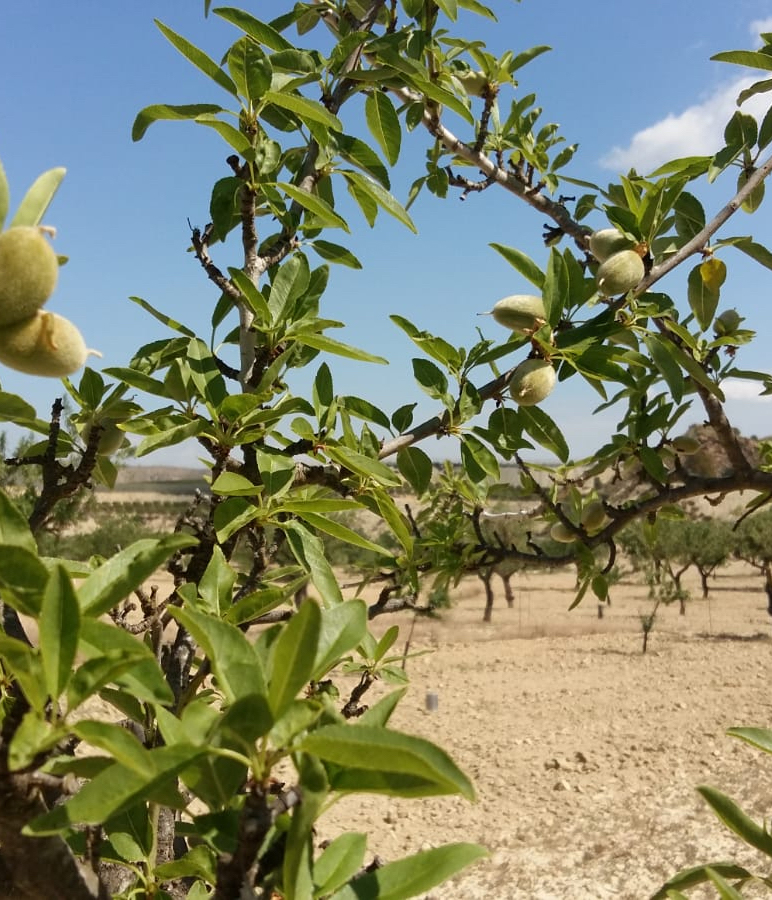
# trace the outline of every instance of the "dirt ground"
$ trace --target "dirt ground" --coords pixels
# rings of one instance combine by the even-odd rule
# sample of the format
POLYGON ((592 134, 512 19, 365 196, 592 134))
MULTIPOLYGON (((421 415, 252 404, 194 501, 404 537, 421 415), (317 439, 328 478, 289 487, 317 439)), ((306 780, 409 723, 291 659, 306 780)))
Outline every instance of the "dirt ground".
MULTIPOLYGON (((480 582, 471 578, 457 590, 453 608, 437 619, 417 621, 410 649, 430 649, 434 652, 407 661, 411 689, 392 719, 393 727, 431 739, 447 750, 476 784, 476 803, 449 797, 404 801, 374 796, 347 798, 335 806, 320 823, 320 840, 347 829, 368 832, 370 850, 385 861, 450 841, 476 841, 489 848, 490 857, 430 894, 434 900, 643 900, 682 867, 730 858, 766 875, 771 866, 725 830, 694 788, 708 783, 734 798, 758 820, 770 814, 772 759, 724 733, 732 725, 770 726, 772 718, 771 674, 772 628, 760 577, 740 564, 724 568, 712 581, 709 600, 693 599, 682 617, 676 607, 660 608, 647 653, 643 656, 640 617, 652 607, 645 587, 631 583, 617 584, 601 620, 594 599, 568 613, 573 585, 571 572, 525 575, 515 580, 516 604, 508 610, 501 595, 490 626, 482 624, 483 595, 480 582), (426 694, 437 693, 437 711, 427 710, 426 694)), ((402 649, 411 621, 403 617, 398 648, 402 649)), ((375 629, 393 625, 396 618, 382 617, 375 629)), ((713 897, 717 894, 695 889, 689 897, 713 897)), ((688 583, 696 599, 700 594, 696 580, 688 583)), ((751 887, 745 896, 762 896, 751 887)))

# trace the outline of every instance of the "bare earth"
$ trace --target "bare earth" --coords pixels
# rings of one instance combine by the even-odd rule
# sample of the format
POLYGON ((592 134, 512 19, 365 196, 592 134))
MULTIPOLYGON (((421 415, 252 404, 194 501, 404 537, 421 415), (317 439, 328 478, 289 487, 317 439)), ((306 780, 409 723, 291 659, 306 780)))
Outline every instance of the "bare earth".
MULTIPOLYGON (((694 789, 699 784, 710 784, 737 800, 757 820, 769 815, 772 759, 724 733, 732 725, 770 726, 772 707, 770 692, 772 628, 760 577, 741 564, 725 567, 713 581, 709 600, 693 599, 682 617, 676 607, 660 609, 646 656, 641 653, 642 636, 639 615, 652 607, 645 587, 630 582, 616 585, 602 621, 592 598, 570 613, 573 573, 525 574, 516 579, 516 603, 511 610, 500 599, 491 626, 481 623, 483 596, 480 582, 471 578, 458 589, 452 609, 436 619, 417 622, 410 650, 431 648, 434 652, 407 661, 412 687, 392 718, 393 727, 431 739, 447 750, 475 783, 478 799, 473 805, 456 798, 403 801, 375 796, 342 800, 321 820, 319 840, 349 829, 370 833, 370 849, 385 861, 450 841, 475 841, 489 847, 490 857, 431 894, 432 900, 643 900, 682 867, 730 858, 766 875, 763 859, 727 832, 694 789), (426 692, 438 694, 438 710, 427 711, 426 692)), ((404 617, 397 648, 403 649, 411 620, 404 617)), ((397 620, 383 616, 374 627, 384 629, 397 620)), ((698 890, 689 896, 704 898, 717 895, 698 890)), ((700 596, 696 582, 688 582, 695 598, 700 596)))

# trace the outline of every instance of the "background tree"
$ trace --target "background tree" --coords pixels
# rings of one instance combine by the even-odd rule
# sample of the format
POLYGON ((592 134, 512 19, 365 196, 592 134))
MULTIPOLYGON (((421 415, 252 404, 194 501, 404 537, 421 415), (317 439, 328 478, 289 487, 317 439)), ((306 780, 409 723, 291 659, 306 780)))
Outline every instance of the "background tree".
MULTIPOLYGON (((738 108, 717 154, 673 161, 644 177, 633 170, 605 188, 561 176, 576 150, 553 124, 542 124, 535 97, 512 95, 516 72, 548 48, 540 46, 494 55, 456 29, 459 8, 493 20, 493 11, 476 2, 298 4, 269 23, 235 7, 210 11, 234 27, 234 43, 212 56, 160 22, 161 33, 220 91, 221 103, 154 104, 139 111, 132 132, 137 141, 160 120, 188 120, 223 138, 223 168, 213 176, 210 206, 191 230, 191 252, 212 285, 211 332, 205 336, 141 299, 140 306, 169 329, 169 337, 140 346, 128 363, 63 381, 74 409, 63 429, 61 400, 45 420, 22 398, 0 393, 0 416, 41 435, 42 489, 28 522, 7 496, 0 494, 3 718, 0 727, 0 843, 6 892, 49 898, 53 887, 72 898, 103 896, 414 897, 481 856, 482 848, 464 843, 371 867, 362 835, 343 835, 323 850, 315 845, 315 824, 329 801, 342 792, 373 791, 413 797, 454 792, 473 797, 471 783, 439 748, 387 727, 401 689, 366 708, 363 698, 374 680, 396 676, 393 628, 377 639, 367 627, 373 615, 412 605, 424 580, 442 587, 468 573, 512 564, 577 566, 579 603, 588 590, 605 598, 619 533, 630 522, 692 497, 746 490, 766 497, 772 489, 769 467, 751 458, 726 414, 722 383, 739 376, 769 390, 769 375, 739 369, 735 358, 754 333, 720 306, 721 288, 737 251, 771 267, 770 251, 750 238, 724 233, 737 209, 755 210, 771 167, 772 113, 758 121, 738 108), (413 228, 408 209, 391 195, 389 168, 399 161, 404 129, 426 135, 427 163, 410 192, 465 196, 496 188, 537 212, 549 252, 542 264, 503 243, 493 247, 532 289, 525 318, 519 300, 500 342, 481 336, 462 348, 398 315, 392 320, 417 349, 411 364, 418 388, 436 403, 437 415, 417 423, 410 402, 385 412, 364 398, 337 392, 329 359, 338 356, 379 364, 381 358, 329 336, 341 323, 322 312, 330 264, 359 265, 353 250, 330 237, 352 231, 339 200, 343 188, 369 227, 384 213, 413 228), (84 564, 40 558, 34 538, 61 502, 95 482, 112 483, 115 467, 98 453, 105 422, 139 437, 138 457, 194 439, 208 456, 211 496, 197 498, 168 537, 137 541, 106 561, 84 564), (590 460, 573 461, 565 436, 538 403, 570 378, 585 379, 620 416, 616 433, 590 460), (543 510, 542 521, 520 546, 478 527, 502 460, 520 465, 524 489, 543 510), (324 553, 324 534, 376 554, 387 589, 369 610, 358 597, 346 598, 324 553), (695 449, 678 431, 692 406, 709 422, 729 461, 717 474, 690 473, 682 459, 695 449), (462 471, 437 478, 422 442, 439 435, 457 440, 462 471), (706 214, 690 183, 711 182, 731 167, 738 187, 706 214), (381 545, 340 521, 340 513, 364 510, 381 519, 392 539, 381 545), (167 597, 146 596, 142 584, 162 564, 174 576, 174 591, 167 597), (624 498, 601 501, 591 486, 600 477, 624 478, 624 498), (97 695, 117 711, 123 726, 89 715, 88 701, 97 695), (392 492, 408 484, 423 506, 415 515, 399 508, 392 492), (554 468, 526 464, 519 451, 536 447, 560 461, 554 468), (359 677, 345 703, 336 682, 344 667, 359 677), (671 296, 656 289, 663 276, 682 266, 671 296), (136 621, 123 614, 132 592, 140 600, 136 621), (612 227, 613 251, 591 239, 612 227), (562 192, 563 183, 587 191, 573 201, 562 192), (29 636, 20 616, 36 621, 39 639, 29 636), (292 598, 304 584, 309 597, 296 608, 292 598), (307 374, 308 390, 294 390, 297 374, 307 374)), ((63 172, 46 172, 22 200, 7 227, 39 225, 63 172)), ((760 50, 720 54, 723 61, 768 72, 772 36, 760 50)), ((772 88, 763 77, 739 101, 772 88)), ((0 219, 6 221, 8 190, 2 177, 0 219)), ((7 330, 0 328, 0 353, 10 350, 7 330)))

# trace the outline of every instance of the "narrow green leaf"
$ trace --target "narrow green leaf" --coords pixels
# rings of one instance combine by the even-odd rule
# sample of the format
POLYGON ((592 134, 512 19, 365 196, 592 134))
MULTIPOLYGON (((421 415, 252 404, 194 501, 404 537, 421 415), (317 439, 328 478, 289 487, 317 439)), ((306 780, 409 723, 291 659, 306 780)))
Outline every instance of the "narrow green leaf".
POLYGON ((744 813, 742 809, 730 798, 709 786, 699 786, 697 789, 724 825, 740 837, 744 842, 757 849, 768 856, 772 856, 772 837, 763 826, 758 824, 744 813))
POLYGON ((354 599, 322 611, 318 642, 311 677, 315 681, 322 679, 340 660, 343 655, 358 646, 367 630, 368 617, 366 604, 362 600, 354 599))
POLYGON ((353 269, 361 269, 362 265, 358 258, 350 251, 344 247, 321 239, 317 239, 309 243, 322 258, 331 262, 343 265, 353 269))
POLYGON ((204 418, 196 418, 191 421, 181 423, 166 430, 146 436, 134 449, 135 457, 140 457, 162 448, 179 444, 206 431, 208 424, 204 418))
POLYGON ((365 104, 365 112, 366 120, 369 130, 380 146, 390 164, 395 165, 399 157, 401 142, 401 126, 395 109, 387 94, 379 90, 375 90, 368 95, 365 104))
POLYGON ((753 877, 751 872, 733 863, 723 863, 717 862, 709 866, 702 865, 685 869, 678 873, 664 884, 656 893, 651 896, 650 900, 666 900, 687 896, 679 892, 709 881, 707 869, 711 869, 725 878, 747 880, 753 877))
POLYGON ((24 547, 11 544, 7 545, 0 543, 0 584, 3 588, 3 600, 19 612, 35 617, 39 614, 41 603, 42 593, 50 576, 44 564, 37 555, 24 547))
POLYGON ((138 305, 159 321, 166 325, 173 330, 185 335, 190 338, 195 338, 195 332, 191 329, 158 310, 142 298, 130 295, 129 299, 138 305))
POLYGON ((344 129, 339 119, 328 111, 320 102, 315 102, 296 94, 273 91, 267 91, 263 97, 263 102, 271 103, 296 115, 302 120, 316 122, 336 132, 340 132, 344 129))
POLYGON ((150 125, 159 120, 193 120, 202 115, 218 114, 224 111, 221 106, 210 104, 174 105, 166 104, 154 104, 144 108, 136 115, 132 128, 131 136, 133 141, 137 142, 143 138, 150 125))
POLYGON ((373 200, 390 215, 408 227, 412 232, 417 233, 417 228, 404 207, 385 189, 377 182, 365 175, 347 170, 340 170, 340 172, 357 190, 373 200))
POLYGON ((339 356, 360 361, 388 365, 388 360, 382 357, 371 354, 365 351, 315 332, 299 332, 292 335, 297 343, 339 356))
POLYGON ((313 878, 315 886, 314 897, 327 896, 345 884, 362 868, 367 841, 365 833, 349 832, 341 835, 329 842, 313 866, 313 878))
POLYGON ((233 598, 233 591, 237 576, 236 572, 229 564, 220 546, 215 546, 210 560, 198 586, 199 596, 203 603, 205 610, 219 616, 223 616, 231 606, 233 598))
POLYGON ((66 687, 70 678, 79 640, 80 618, 80 610, 77 597, 68 574, 61 565, 56 565, 52 571, 43 595, 39 623, 39 646, 47 690, 53 701, 57 700, 66 687))
MULTIPOLYGON (((25 400, 17 395, 0 390, 0 421, 10 422, 21 425, 35 431, 40 431, 40 427, 43 423, 37 417, 35 408, 25 400)), ((42 433, 48 433, 46 428, 42 433)))
POLYGON ((772 269, 772 253, 765 246, 753 241, 751 238, 734 241, 734 246, 768 269, 772 269))
POLYGON ((740 892, 736 890, 715 870, 709 866, 705 870, 710 881, 717 889, 721 900, 743 900, 743 896, 740 892))
POLYGON ((464 470, 474 483, 481 483, 487 478, 499 479, 500 475, 498 462, 495 456, 485 444, 472 434, 468 433, 461 436, 461 459, 464 470))
POLYGON ((338 215, 328 203, 319 196, 285 182, 277 182, 276 187, 285 192, 288 196, 316 218, 323 227, 336 228, 341 228, 347 232, 351 231, 344 219, 338 215))
POLYGON ((48 702, 48 696, 39 655, 26 642, 7 636, 0 630, 0 658, 6 661, 15 681, 19 684, 23 693, 33 710, 42 715, 48 702))
POLYGON ((15 213, 8 227, 23 226, 37 226, 43 218, 66 173, 66 168, 57 167, 42 173, 33 183, 25 195, 15 213))
POLYGON ((230 702, 251 693, 264 693, 266 682, 259 656, 240 629, 216 617, 188 608, 170 608, 170 614, 193 635, 208 659, 217 678, 219 687, 230 702))
POLYGON ((173 787, 180 771, 193 764, 204 751, 200 748, 180 744, 173 746, 167 746, 148 751, 147 758, 148 764, 144 771, 138 772, 116 763, 104 769, 80 789, 70 800, 31 822, 22 830, 25 835, 37 835, 54 834, 68 830, 75 824, 102 824, 113 816, 128 809, 138 802, 154 796, 162 796, 167 804, 184 808, 185 802, 173 787))
POLYGON ((322 542, 302 523, 296 521, 284 523, 281 526, 287 538, 288 543, 297 561, 310 576, 314 585, 319 592, 325 607, 330 606, 343 602, 341 591, 336 577, 327 559, 322 542))
POLYGON ((232 79, 206 54, 194 45, 155 18, 155 24, 173 46, 195 66, 221 87, 234 97, 238 97, 238 90, 232 79))
POLYGON ((373 478, 379 483, 387 487, 397 487, 401 485, 401 478, 386 464, 376 459, 348 448, 342 445, 325 445, 325 452, 333 461, 364 478, 373 478))
POLYGON ((379 556, 390 555, 383 546, 369 540, 357 532, 338 522, 323 515, 309 511, 297 514, 317 531, 325 533, 339 540, 357 547, 367 552, 376 554, 379 556))
POLYGON ((727 730, 727 735, 739 738, 750 745, 767 753, 772 754, 772 729, 748 727, 734 727, 727 730))
POLYGON ((215 480, 212 484, 211 489, 213 493, 226 496, 238 496, 255 497, 261 490, 261 486, 256 485, 244 476, 234 472, 222 472, 215 480))
POLYGON ((237 27, 260 43, 272 50, 279 51, 295 49, 293 45, 271 26, 257 19, 242 9, 226 7, 215 8, 214 13, 237 27))
POLYGON ((404 796, 426 796, 432 794, 458 793, 470 800, 474 800, 474 790, 471 783, 445 752, 424 739, 383 728, 358 725, 330 725, 317 729, 304 739, 300 748, 342 768, 331 781, 332 787, 345 791, 348 775, 357 771, 374 776, 370 783, 372 791, 400 794, 404 796), (391 774, 404 777, 401 789, 392 791, 394 783, 388 786, 380 779, 391 774))
POLYGON ((521 406, 518 411, 523 428, 526 432, 544 448, 554 453, 561 462, 567 462, 570 452, 564 437, 556 423, 542 410, 536 406, 521 406))
POLYGON ((37 554, 37 545, 26 518, 11 500, 4 490, 0 490, 0 545, 20 547, 32 554, 37 554))
POLYGON ((7 765, 10 772, 39 765, 39 756, 54 748, 57 742, 64 740, 67 736, 67 729, 61 726, 55 726, 40 713, 30 708, 23 717, 20 724, 15 729, 7 749, 7 765))
POLYGON ((652 361, 664 379, 676 403, 680 403, 683 395, 684 385, 684 374, 673 358, 671 351, 672 342, 663 340, 656 334, 644 335, 644 342, 650 354, 652 361))
POLYGON ((276 721, 280 718, 309 680, 313 671, 321 625, 321 610, 313 600, 306 600, 283 628, 274 645, 268 699, 276 721))
POLYGON ((384 865, 355 879, 332 896, 329 900, 406 900, 419 895, 442 883, 466 867, 488 855, 488 851, 482 846, 469 843, 454 843, 423 851, 406 858, 384 865))
POLYGON ((737 50, 721 52, 712 56, 710 60, 731 63, 747 67, 772 71, 772 56, 758 51, 737 50))
POLYGON ((143 539, 135 542, 112 557, 92 573, 80 586, 79 597, 82 611, 96 617, 109 611, 114 605, 127 597, 149 577, 176 551, 195 545, 198 541, 189 535, 172 534, 159 539, 143 539))
POLYGON ((537 45, 518 54, 510 64, 509 67, 510 74, 513 73, 544 53, 551 51, 552 47, 545 45, 537 45))

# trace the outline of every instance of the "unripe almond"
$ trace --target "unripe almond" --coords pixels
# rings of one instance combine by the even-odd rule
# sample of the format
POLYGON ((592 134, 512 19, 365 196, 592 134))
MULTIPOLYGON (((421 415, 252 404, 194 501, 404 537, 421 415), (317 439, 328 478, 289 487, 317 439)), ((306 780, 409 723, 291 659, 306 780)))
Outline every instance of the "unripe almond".
POLYGON ((671 444, 672 448, 678 453, 684 455, 694 455, 700 448, 700 442, 694 437, 687 435, 681 435, 672 439, 671 444))
POLYGON ((470 96, 482 97, 488 85, 488 79, 481 71, 469 70, 456 75, 458 78, 467 94, 470 96))
POLYGON ((742 318, 736 309, 727 309, 717 316, 713 323, 716 336, 724 336, 734 334, 737 330, 742 320, 742 318))
POLYGON ((596 275, 596 282, 600 293, 606 296, 612 296, 625 293, 635 287, 644 276, 645 272, 643 261, 639 254, 632 250, 624 250, 614 254, 601 264, 596 275))
POLYGON ((596 231, 589 237, 589 248, 591 253, 600 263, 604 262, 615 253, 631 248, 632 243, 622 232, 615 228, 608 228, 596 231))
POLYGON ((29 374, 51 377, 64 377, 72 374, 84 365, 89 354, 95 352, 87 349, 82 335, 70 321, 54 313, 38 311, 34 316, 0 329, 0 362, 13 369, 29 374))
POLYGON ((580 520, 583 527, 589 532, 593 532, 599 530, 607 519, 606 512, 603 502, 599 500, 595 500, 586 505, 582 510, 580 520))
POLYGON ((531 334, 546 323, 546 315, 542 297, 535 295, 510 295, 495 303, 491 313, 495 321, 501 325, 521 334, 531 334))
POLYGON ((126 434, 117 425, 114 420, 107 418, 95 420, 87 424, 83 431, 82 436, 84 442, 88 444, 92 430, 98 426, 101 428, 97 450, 97 454, 107 456, 114 454, 123 447, 126 441, 126 434))
POLYGON ((59 268, 57 256, 41 229, 33 226, 15 226, 0 234, 0 327, 31 317, 49 299, 57 283, 59 268))
POLYGON ((561 522, 555 522, 550 529, 550 537, 557 542, 562 543, 571 543, 575 542, 577 538, 576 534, 561 522))
POLYGON ((542 401, 551 393, 555 386, 557 378, 555 369, 547 360, 536 358, 525 360, 516 367, 509 382, 509 390, 512 397, 519 405, 526 406, 536 405, 542 401))

